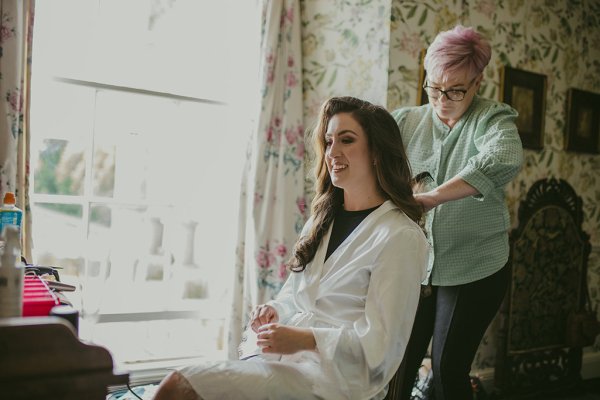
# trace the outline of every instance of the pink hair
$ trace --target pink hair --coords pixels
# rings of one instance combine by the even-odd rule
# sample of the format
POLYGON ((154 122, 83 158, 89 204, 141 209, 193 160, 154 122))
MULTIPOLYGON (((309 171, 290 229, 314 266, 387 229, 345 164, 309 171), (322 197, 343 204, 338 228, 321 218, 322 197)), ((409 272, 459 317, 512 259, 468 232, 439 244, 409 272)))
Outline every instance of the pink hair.
POLYGON ((451 30, 440 32, 428 48, 424 61, 424 67, 429 77, 436 82, 440 83, 448 80, 450 76, 461 73, 466 72, 468 79, 472 79, 481 73, 490 61, 491 55, 491 45, 478 33, 473 28, 457 25, 451 30))

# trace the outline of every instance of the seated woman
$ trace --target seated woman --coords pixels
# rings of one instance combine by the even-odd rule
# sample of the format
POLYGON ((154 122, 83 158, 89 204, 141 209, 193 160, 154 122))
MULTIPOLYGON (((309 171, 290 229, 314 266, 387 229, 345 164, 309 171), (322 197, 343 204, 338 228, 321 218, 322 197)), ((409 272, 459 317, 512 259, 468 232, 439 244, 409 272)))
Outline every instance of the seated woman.
POLYGON ((157 390, 155 400, 174 399, 380 399, 385 396, 387 384, 399 367, 410 335, 419 299, 420 284, 425 278, 429 247, 420 225, 422 210, 413 197, 410 170, 397 123, 384 108, 350 97, 330 98, 323 104, 313 137, 316 150, 316 194, 312 204, 312 214, 301 234, 288 265, 292 272, 276 299, 254 309, 249 326, 257 333, 257 343, 264 354, 247 360, 227 361, 185 368, 166 377, 157 390))

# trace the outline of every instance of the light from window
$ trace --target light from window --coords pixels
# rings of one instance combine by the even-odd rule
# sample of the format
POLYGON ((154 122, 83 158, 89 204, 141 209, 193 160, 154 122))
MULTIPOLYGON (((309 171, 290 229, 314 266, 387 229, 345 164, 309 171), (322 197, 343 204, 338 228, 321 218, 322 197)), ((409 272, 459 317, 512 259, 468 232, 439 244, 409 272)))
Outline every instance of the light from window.
POLYGON ((129 370, 150 365, 172 365, 196 357, 225 358, 224 339, 234 261, 241 176, 250 129, 255 77, 253 1, 240 1, 233 12, 232 1, 161 0, 62 0, 36 3, 32 68, 31 151, 31 201, 33 221, 33 263, 60 266, 61 280, 78 286, 70 298, 82 314, 80 338, 106 346, 120 366, 129 370))

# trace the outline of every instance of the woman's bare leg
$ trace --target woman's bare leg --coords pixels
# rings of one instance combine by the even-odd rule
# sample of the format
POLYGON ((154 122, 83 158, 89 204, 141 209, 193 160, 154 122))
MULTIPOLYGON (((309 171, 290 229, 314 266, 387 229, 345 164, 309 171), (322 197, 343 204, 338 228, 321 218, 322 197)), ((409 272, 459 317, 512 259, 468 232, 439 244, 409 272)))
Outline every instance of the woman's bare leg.
POLYGON ((153 400, 202 400, 200 396, 195 392, 193 388, 184 376, 176 371, 171 373, 163 379, 158 388, 153 400))

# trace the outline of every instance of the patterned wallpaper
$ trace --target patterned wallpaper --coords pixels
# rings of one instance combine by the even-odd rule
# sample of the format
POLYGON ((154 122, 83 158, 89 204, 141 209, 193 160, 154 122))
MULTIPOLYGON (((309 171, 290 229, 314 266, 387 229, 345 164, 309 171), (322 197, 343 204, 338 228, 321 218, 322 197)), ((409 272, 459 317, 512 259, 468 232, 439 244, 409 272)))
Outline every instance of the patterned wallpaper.
MULTIPOLYGON (((567 180, 582 198, 584 206, 584 230, 590 234, 593 247, 589 268, 590 291, 594 303, 600 304, 600 156, 565 151, 563 137, 566 114, 567 90, 572 87, 600 94, 600 0, 477 0, 468 2, 457 0, 332 0, 328 1, 304 0, 302 21, 305 113, 305 126, 312 127, 319 104, 331 95, 350 94, 387 106, 391 110, 400 106, 417 104, 419 52, 428 45, 439 31, 448 29, 458 23, 475 27, 490 40, 493 50, 492 59, 485 72, 485 79, 479 94, 494 99, 499 99, 499 68, 503 65, 547 75, 547 87, 543 150, 525 150, 524 169, 506 190, 513 226, 517 225, 517 208, 532 183, 541 178, 554 177, 567 180)), ((492 324, 482 343, 473 366, 476 370, 494 366, 494 333, 496 326, 492 324)), ((598 340, 595 350, 600 351, 598 340)))
MULTIPOLYGON (((379 104, 385 104, 387 96, 390 30, 390 0, 301 0, 302 24, 303 87, 304 93, 304 126, 309 130, 314 127, 319 108, 328 97, 346 95, 355 96, 379 104)), ((311 200, 314 194, 311 171, 307 171, 306 180, 306 198, 311 200)), ((310 167, 310 160, 313 156, 310 144, 306 149, 306 165, 310 167)))
POLYGON ((305 114, 314 119, 322 102, 331 96, 342 95, 359 96, 366 100, 383 105, 387 96, 390 29, 390 0, 336 0, 332 1, 312 0, 301 1, 302 16, 303 68, 305 114))

